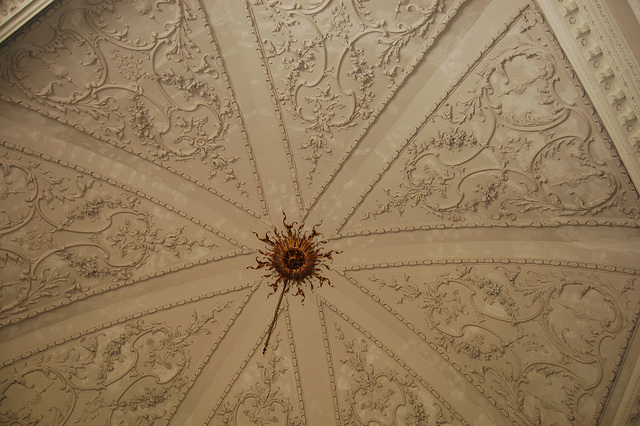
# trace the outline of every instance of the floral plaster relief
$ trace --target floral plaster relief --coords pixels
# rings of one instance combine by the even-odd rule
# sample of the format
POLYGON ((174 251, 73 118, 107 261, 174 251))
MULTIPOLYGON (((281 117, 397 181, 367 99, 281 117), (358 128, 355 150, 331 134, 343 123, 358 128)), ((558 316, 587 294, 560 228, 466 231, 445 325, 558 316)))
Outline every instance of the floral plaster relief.
MULTIPOLYGON (((637 332, 640 309, 640 268, 634 255, 640 252, 640 203, 606 129, 533 0, 216 0, 61 0, 0 47, 0 114, 0 148, 0 355, 0 423, 55 424, 368 424, 599 424, 612 417, 636 419, 635 395, 619 400, 638 354, 637 332), (340 251, 334 262, 316 264, 332 284, 304 288, 305 303, 291 291, 268 296, 278 279, 250 269, 268 241, 253 238, 280 224, 282 208, 297 228, 322 233, 323 253, 340 251)), ((282 246, 289 274, 307 271, 300 247, 282 246)), ((565 18, 582 15, 580 7, 565 18)))
POLYGON ((465 377, 477 386, 517 423, 570 424, 584 424, 601 407, 611 378, 615 377, 620 355, 626 348, 629 334, 637 327, 640 290, 640 280, 637 274, 608 273, 556 266, 463 264, 457 265, 418 265, 409 268, 383 267, 347 272, 353 283, 378 300, 388 301, 387 310, 400 315, 406 325, 465 373, 465 377))
POLYGON ((50 424, 105 422, 109 424, 152 424, 156 422, 167 422, 201 370, 201 365, 209 358, 235 317, 234 311, 243 304, 243 291, 212 295, 195 302, 165 308, 156 313, 102 327, 13 363, 0 369, 0 421, 4 424, 17 424, 29 419, 35 419, 50 424))
POLYGON ((274 336, 268 354, 263 355, 259 348, 266 334, 262 335, 247 358, 243 360, 241 369, 235 374, 232 382, 226 388, 223 395, 216 404, 216 408, 209 414, 208 425, 225 424, 275 424, 298 425, 306 424, 304 412, 304 403, 302 397, 294 343, 291 328, 291 321, 287 306, 280 314, 282 319, 274 330, 274 336))
POLYGON ((296 169, 307 184, 303 192, 313 200, 323 182, 337 172, 339 165, 354 148, 366 128, 370 126, 396 91, 419 63, 466 1, 462 0, 453 1, 431 0, 420 4, 412 2, 365 1, 341 2, 324 1, 307 3, 253 0, 248 8, 273 92, 273 98, 287 132, 286 138, 296 169))
POLYGON ((0 325, 5 325, 81 298, 140 280, 167 270, 174 270, 235 251, 239 248, 221 237, 159 206, 98 179, 3 147, 0 151, 0 199, 0 257, 2 290, 0 294, 0 325))
POLYGON ((372 424, 399 424, 412 425, 431 424, 468 425, 469 423, 453 410, 450 404, 434 391, 425 379, 403 368, 404 363, 372 336, 336 308, 323 302, 321 314, 325 331, 326 346, 333 349, 329 357, 332 363, 333 381, 338 403, 336 417, 340 424, 349 425, 372 424))
POLYGON ((565 60, 539 14, 530 10, 522 15, 516 25, 497 41, 453 88, 451 92, 406 142, 404 149, 390 162, 369 187, 343 228, 345 233, 383 228, 441 223, 451 226, 467 226, 472 223, 488 226, 499 223, 525 225, 534 222, 584 222, 590 219, 637 227, 640 216, 640 203, 637 194, 616 157, 610 142, 576 80, 566 69, 565 60))
POLYGON ((70 125, 102 141, 136 154, 207 188, 215 194, 255 215, 263 215, 265 206, 250 144, 212 32, 208 28, 199 3, 186 0, 137 0, 132 2, 98 2, 62 1, 48 17, 49 25, 35 25, 18 41, 7 44, 0 54, 0 97, 70 125))

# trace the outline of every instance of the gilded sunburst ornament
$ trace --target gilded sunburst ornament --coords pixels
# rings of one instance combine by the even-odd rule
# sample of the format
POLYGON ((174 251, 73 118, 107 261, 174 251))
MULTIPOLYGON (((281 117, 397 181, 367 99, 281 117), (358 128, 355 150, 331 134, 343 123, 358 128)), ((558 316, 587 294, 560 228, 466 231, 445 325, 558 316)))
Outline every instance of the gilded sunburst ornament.
POLYGON ((318 287, 325 282, 331 285, 330 280, 322 275, 321 267, 327 269, 326 260, 332 260, 332 254, 339 253, 333 250, 323 251, 322 246, 326 241, 316 239, 320 234, 314 226, 309 234, 302 231, 303 225, 296 222, 287 223, 286 216, 283 211, 283 223, 286 230, 279 232, 275 226, 273 238, 268 231, 263 238, 256 233, 256 237, 267 244, 267 250, 257 250, 264 258, 256 257, 257 266, 250 266, 249 269, 265 269, 269 272, 262 278, 276 278, 270 285, 274 290, 269 296, 275 293, 282 282, 282 290, 276 308, 273 319, 268 331, 263 353, 267 350, 269 340, 275 326, 284 294, 288 292, 291 286, 295 285, 295 296, 301 295, 304 302, 305 294, 303 288, 304 283, 309 284, 311 291, 314 287, 314 281, 318 280, 318 287))

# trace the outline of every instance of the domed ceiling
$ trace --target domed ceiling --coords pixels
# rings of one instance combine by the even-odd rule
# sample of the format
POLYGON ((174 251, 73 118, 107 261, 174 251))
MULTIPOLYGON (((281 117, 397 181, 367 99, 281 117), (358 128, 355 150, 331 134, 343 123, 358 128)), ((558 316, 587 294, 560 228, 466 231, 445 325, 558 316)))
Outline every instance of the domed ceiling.
POLYGON ((608 41, 600 32, 605 2, 498 0, 226 0, 65 0, 55 3, 0 46, 0 424, 466 424, 626 424, 640 421, 638 342, 634 339, 640 312, 640 200, 633 182, 639 183, 634 70, 611 60, 623 39, 608 41), (284 214, 308 235, 316 224, 322 249, 338 251, 319 268, 330 283, 303 286, 305 296, 285 294, 265 354, 263 348, 280 294, 256 267, 265 234, 285 231, 284 214), (605 110, 593 106, 600 99, 608 100, 605 110))

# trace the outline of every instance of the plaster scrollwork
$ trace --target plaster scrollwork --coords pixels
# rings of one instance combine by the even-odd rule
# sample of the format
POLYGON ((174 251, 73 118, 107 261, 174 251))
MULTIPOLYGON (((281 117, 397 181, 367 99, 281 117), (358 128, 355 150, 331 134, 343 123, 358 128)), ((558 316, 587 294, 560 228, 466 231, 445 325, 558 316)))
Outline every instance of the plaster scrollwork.
POLYGON ((209 255, 210 251, 229 246, 227 242, 186 222, 169 228, 162 224, 167 213, 130 193, 116 191, 100 182, 81 173, 65 171, 3 149, 0 153, 0 199, 4 202, 0 212, 0 290, 0 324, 6 324, 60 304, 69 303, 82 295, 86 296, 112 283, 127 283, 157 269, 184 262, 187 255, 201 258, 209 255))
POLYGON ((332 364, 332 379, 339 410, 339 423, 347 425, 382 424, 402 424, 411 425, 434 424, 469 424, 451 406, 445 399, 433 390, 425 380, 419 376, 390 350, 382 345, 377 339, 328 302, 323 300, 320 311, 329 359, 332 364), (401 372, 389 367, 389 362, 383 362, 389 356, 393 357, 392 364, 405 370, 401 372), (342 383, 338 388, 336 382, 342 383))
MULTIPOLYGON (((260 371, 260 380, 252 386, 241 391, 236 396, 235 403, 226 402, 209 424, 217 422, 221 424, 242 424, 242 419, 253 424, 263 424, 280 423, 288 425, 302 425, 300 417, 295 415, 292 405, 278 384, 281 375, 289 369, 283 366, 283 358, 271 352, 267 361, 263 363, 258 363, 257 366, 260 371)), ((281 342, 281 338, 276 337, 271 349, 276 352, 281 342)))
POLYGON ((550 39, 541 16, 533 9, 521 15, 519 24, 496 43, 475 67, 475 72, 468 74, 408 141, 401 153, 370 188, 360 207, 361 227, 394 212, 412 222, 418 221, 444 220, 452 224, 471 221, 487 223, 507 222, 518 223, 550 219, 613 217, 622 223, 636 223, 640 217, 640 211, 637 192, 630 185, 623 169, 617 166, 609 143, 590 113, 588 106, 575 87, 571 75, 565 73, 561 56, 550 39))
POLYGON ((417 425, 432 422, 436 424, 451 424, 454 416, 446 416, 441 406, 433 405, 437 412, 428 414, 416 394, 417 386, 410 376, 403 377, 388 369, 377 369, 372 366, 367 366, 366 361, 369 348, 365 339, 346 340, 339 326, 336 326, 339 340, 341 340, 349 357, 340 361, 351 369, 353 382, 345 403, 348 408, 343 411, 344 424, 367 424, 374 420, 389 420, 395 424, 413 424, 417 425), (402 401, 406 403, 406 413, 398 409, 403 405, 402 401), (433 419, 429 414, 434 414, 433 419))
POLYGON ((338 403, 338 416, 340 424, 359 425, 372 423, 417 425, 424 424, 468 424, 451 406, 451 405, 432 389, 427 382, 416 374, 373 336, 332 305, 323 301, 320 312, 323 323, 327 350, 331 349, 328 357, 333 366, 332 370, 332 380, 338 403), (394 357, 393 364, 403 368, 404 372, 399 372, 380 360, 389 356, 394 357), (326 316, 330 311, 342 317, 339 321, 332 315, 326 316), (336 381, 349 385, 336 388, 336 381))
POLYGON ((335 158, 348 156, 362 136, 356 134, 356 129, 367 129, 451 20, 465 1, 447 2, 441 0, 389 2, 368 2, 357 0, 349 2, 310 2, 306 4, 255 0, 250 2, 248 9, 273 90, 273 98, 292 139, 298 134, 301 141, 294 149, 294 156, 310 185, 318 186, 316 175, 326 178, 328 170, 321 166, 327 163, 326 156, 335 158), (355 140, 355 144, 346 144, 342 140, 355 140))
POLYGON ((636 424, 640 424, 640 396, 638 396, 632 409, 628 420, 629 424, 635 425, 636 424))
POLYGON ((297 366, 296 352, 291 327, 291 320, 287 309, 284 313, 286 324, 287 339, 283 342, 281 335, 283 326, 278 328, 278 332, 271 341, 267 357, 263 359, 255 358, 256 353, 266 334, 266 331, 254 346, 222 396, 218 401, 217 406, 208 417, 207 424, 254 424, 265 425, 270 424, 301 425, 306 424, 306 420, 297 366), (288 350, 284 343, 288 343, 288 350))
POLYGON ((615 132, 619 139, 621 153, 627 151, 635 153, 635 158, 624 158, 629 168, 638 170, 638 154, 640 150, 640 135, 638 127, 638 118, 640 111, 638 85, 640 81, 640 73, 637 63, 619 35, 619 31, 604 2, 597 0, 589 1, 573 0, 569 2, 555 1, 540 1, 546 13, 553 13, 554 19, 550 21, 565 50, 578 55, 570 58, 576 65, 576 70, 585 81, 585 85, 601 114, 607 118, 612 117, 607 123, 608 128, 615 132))
POLYGON ((497 404, 514 421, 525 424, 581 424, 600 415, 610 382, 614 380, 626 347, 626 340, 637 322, 637 297, 640 293, 640 281, 637 277, 556 267, 463 264, 456 266, 443 266, 400 273, 393 268, 370 272, 355 279, 370 281, 367 285, 379 300, 393 300, 389 309, 435 346, 448 361, 458 365, 465 376, 497 404))
POLYGON ((135 0, 133 1, 109 1, 87 2, 84 11, 85 20, 99 35, 108 39, 117 46, 134 51, 149 51, 153 56, 162 55, 167 59, 182 64, 185 70, 194 73, 205 73, 217 78, 218 72, 211 53, 204 53, 193 38, 193 27, 197 25, 199 17, 194 4, 181 0, 135 0), (155 21, 153 28, 149 31, 149 19, 155 21), (119 19, 120 16, 128 16, 126 23, 119 19))
POLYGON ((60 4, 48 19, 52 27, 34 26, 21 38, 3 48, 0 70, 1 99, 26 107, 70 125, 85 133, 149 160, 202 185, 253 214, 265 209, 261 186, 239 110, 212 33, 199 30, 208 27, 199 5, 188 0, 138 0, 132 1, 67 2, 60 4), (245 142, 232 144, 231 139, 245 142))
POLYGON ((43 107, 51 109, 60 114, 73 113, 90 116, 98 121, 106 132, 114 134, 121 134, 123 128, 120 122, 124 116, 108 98, 95 96, 96 88, 106 83, 107 75, 107 67, 106 60, 98 48, 83 34, 59 25, 54 27, 49 35, 49 42, 44 46, 32 46, 5 54, 0 76, 8 84, 19 89, 43 107), (67 59, 70 63, 63 60, 67 59))
POLYGON ((201 96, 209 104, 202 108, 198 107, 192 112, 169 109, 163 119, 171 123, 170 127, 164 128, 156 126, 152 111, 158 106, 141 92, 129 95, 128 116, 127 121, 141 143, 148 147, 151 157, 163 160, 175 159, 181 161, 187 161, 196 159, 209 166, 209 178, 223 174, 223 182, 232 181, 243 195, 248 194, 244 187, 245 183, 239 180, 233 167, 240 157, 225 154, 224 138, 227 134, 228 126, 227 120, 232 112, 228 102, 222 106, 207 83, 197 82, 192 78, 187 79, 174 73, 166 73, 152 78, 168 87, 174 87, 183 92, 183 96, 187 99, 193 96, 201 96), (211 122, 209 117, 216 117, 211 122))
POLYGON ((197 301, 161 309, 162 315, 157 312, 143 318, 133 318, 90 331, 3 367, 0 371, 0 421, 5 424, 31 424, 39 422, 50 424, 76 423, 109 424, 149 424, 167 422, 199 373, 198 365, 209 358, 235 318, 234 309, 241 309, 247 298, 239 304, 237 291, 224 294, 211 295, 197 301))

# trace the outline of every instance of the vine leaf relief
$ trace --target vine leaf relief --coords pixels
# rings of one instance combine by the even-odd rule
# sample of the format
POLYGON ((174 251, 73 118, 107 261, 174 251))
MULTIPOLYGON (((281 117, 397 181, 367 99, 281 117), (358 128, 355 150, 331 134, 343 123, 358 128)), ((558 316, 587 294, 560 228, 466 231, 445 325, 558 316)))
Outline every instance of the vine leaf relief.
POLYGON ((390 359, 390 352, 372 337, 366 337, 362 330, 343 313, 328 304, 323 307, 328 343, 332 349, 331 354, 333 382, 342 384, 335 390, 340 412, 340 423, 345 425, 380 424, 402 424, 411 425, 434 424, 466 424, 459 414, 451 411, 451 406, 443 400, 440 395, 431 393, 431 389, 424 379, 406 371, 400 365, 398 359, 390 359))
POLYGON ((78 296, 104 290, 110 286, 120 286, 149 274, 158 274, 161 269, 185 264, 187 255, 192 262, 234 247, 221 238, 197 227, 185 220, 176 227, 175 217, 167 217, 167 211, 139 198, 81 174, 40 162, 2 150, 0 154, 0 197, 3 202, 0 213, 0 324, 5 324, 54 306, 69 303, 78 296))
MULTIPOLYGON (((293 398, 296 393, 296 388, 300 392, 299 374, 295 357, 295 350, 290 336, 283 341, 282 334, 286 334, 285 325, 276 326, 276 331, 268 353, 266 357, 258 356, 258 346, 262 339, 257 344, 253 351, 246 359, 246 366, 239 371, 229 390, 219 400, 217 406, 209 416, 208 423, 212 425, 223 424, 252 424, 267 425, 272 424, 301 425, 306 423, 304 417, 304 407, 300 393, 297 401, 293 398)), ((284 316, 288 315, 285 309, 284 316)))
POLYGON ((149 0, 119 1, 69 2, 58 5, 47 18, 54 26, 35 26, 26 31, 23 38, 4 49, 0 63, 0 98, 71 126, 92 137, 136 154, 192 181, 207 182, 210 190, 242 203, 246 210, 261 211, 262 190, 254 167, 252 150, 213 34, 198 29, 208 27, 200 5, 190 0, 149 0))
POLYGON ((458 83, 452 93, 413 135, 397 158, 390 162, 347 224, 347 229, 360 229, 394 224, 419 225, 445 221, 451 225, 472 222, 490 225, 499 222, 526 224, 539 221, 601 219, 614 220, 621 224, 636 223, 640 216, 640 205, 637 193, 629 184, 624 169, 618 166, 613 148, 606 134, 596 131, 601 128, 573 76, 564 69, 562 53, 547 37, 546 27, 533 11, 527 11, 521 19, 522 23, 509 30, 477 64, 475 73, 470 73, 458 83))
POLYGON ((395 268, 349 273, 359 285, 365 285, 380 300, 390 300, 390 310, 402 317, 411 330, 420 330, 421 338, 435 345, 439 352, 464 372, 467 379, 478 386, 512 417, 513 421, 529 424, 544 423, 582 424, 593 417, 599 402, 605 398, 607 381, 618 368, 619 356, 625 349, 625 339, 638 320, 635 294, 640 295, 640 283, 636 277, 600 271, 596 272, 556 266, 500 265, 462 265, 455 266, 420 266, 401 272, 395 268), (635 302, 628 303, 631 296, 635 302))
POLYGON ((162 308, 163 312, 101 328, 16 362, 0 370, 0 421, 4 424, 16 424, 37 419, 48 424, 93 423, 101 419, 111 424, 151 424, 169 421, 171 413, 198 374, 196 369, 217 345, 217 337, 233 319, 233 310, 239 307, 237 294, 217 295, 211 299, 188 303, 184 306, 162 308), (58 401, 53 407, 49 401, 58 401))
POLYGON ((465 1, 447 3, 442 0, 388 2, 372 1, 334 2, 330 1, 312 2, 307 5, 277 1, 252 0, 248 7, 254 26, 265 65, 270 70, 266 77, 272 80, 273 97, 291 141, 302 140, 293 151, 295 161, 311 187, 319 184, 316 176, 325 177, 332 172, 330 168, 338 158, 355 148, 351 142, 360 138, 358 130, 368 127, 385 107, 387 102, 410 74, 465 1))

